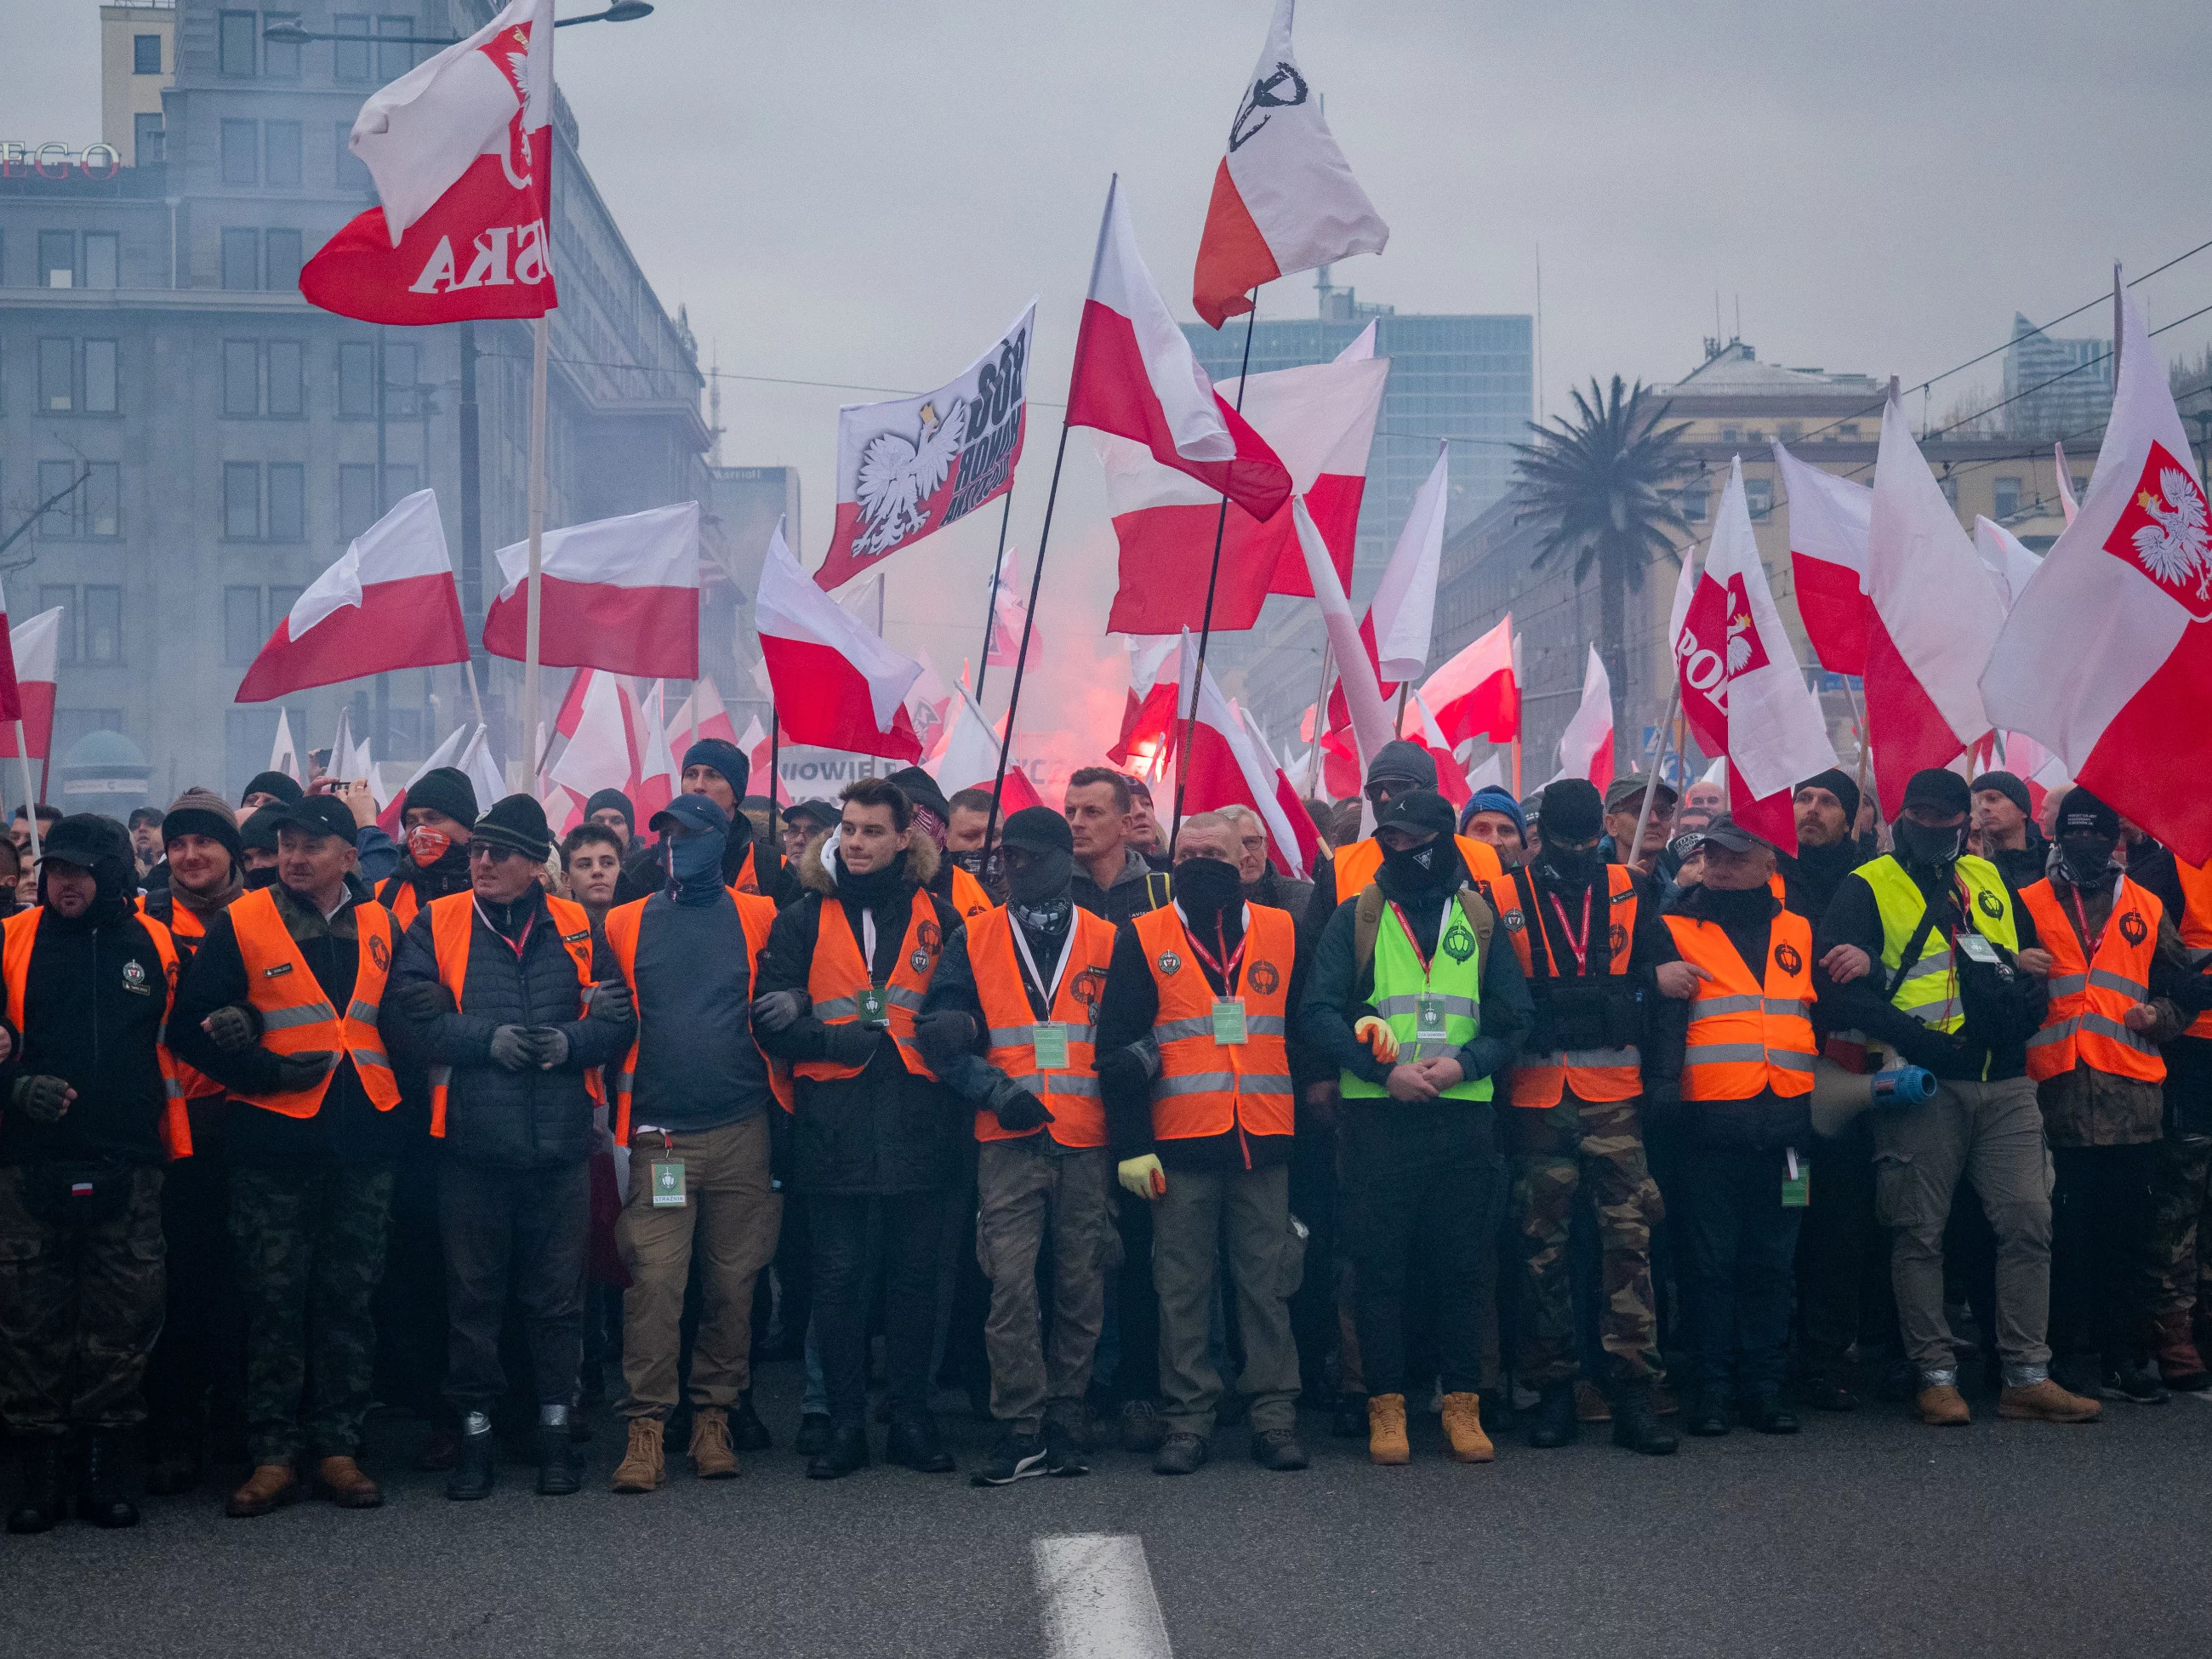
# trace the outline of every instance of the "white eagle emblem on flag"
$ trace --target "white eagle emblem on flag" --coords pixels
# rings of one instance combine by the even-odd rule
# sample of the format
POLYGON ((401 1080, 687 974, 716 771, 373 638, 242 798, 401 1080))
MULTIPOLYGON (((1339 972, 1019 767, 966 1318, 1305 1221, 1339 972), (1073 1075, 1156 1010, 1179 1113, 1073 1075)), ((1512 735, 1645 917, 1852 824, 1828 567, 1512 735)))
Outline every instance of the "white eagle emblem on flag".
POLYGON ((913 441, 896 433, 884 432, 871 440, 861 453, 857 475, 855 497, 864 530, 854 542, 854 553, 864 558, 888 551, 928 526, 927 504, 949 477, 965 434, 969 403, 959 398, 940 418, 933 402, 921 406, 916 438, 913 441))
POLYGON ((2194 578, 2198 599, 2212 597, 2212 545, 2209 545, 2206 503, 2189 475, 2175 467, 2160 468, 2157 496, 2147 489, 2138 492, 2135 502, 2152 521, 2136 529, 2131 538, 2138 559, 2149 574, 2165 584, 2179 584, 2194 578))

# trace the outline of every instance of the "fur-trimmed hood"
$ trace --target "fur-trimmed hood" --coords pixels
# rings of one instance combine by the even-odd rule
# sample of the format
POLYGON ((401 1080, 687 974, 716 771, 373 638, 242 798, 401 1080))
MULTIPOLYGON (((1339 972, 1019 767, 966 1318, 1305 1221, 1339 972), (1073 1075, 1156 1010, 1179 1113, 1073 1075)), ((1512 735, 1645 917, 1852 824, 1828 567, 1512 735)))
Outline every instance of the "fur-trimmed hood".
MULTIPOLYGON (((927 888, 937 877, 942 859, 941 850, 929 836, 917 830, 912 834, 906 856, 906 875, 920 887, 927 888)), ((799 879, 804 889, 833 896, 837 889, 833 872, 823 863, 823 850, 828 837, 826 834, 811 838, 799 860, 799 879)))

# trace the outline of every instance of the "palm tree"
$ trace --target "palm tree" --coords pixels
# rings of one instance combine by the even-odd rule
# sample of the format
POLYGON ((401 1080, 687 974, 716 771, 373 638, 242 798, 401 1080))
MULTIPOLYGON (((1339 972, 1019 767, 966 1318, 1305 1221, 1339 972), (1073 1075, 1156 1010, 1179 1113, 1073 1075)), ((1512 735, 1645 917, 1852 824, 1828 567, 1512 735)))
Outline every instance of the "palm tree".
POLYGON ((1662 487, 1685 469, 1677 447, 1688 422, 1661 427, 1670 406, 1640 381, 1628 388, 1616 374, 1607 391, 1593 377, 1589 397, 1574 391, 1575 416, 1555 416, 1550 428, 1530 425, 1535 441, 1516 445, 1518 484, 1525 502, 1519 517, 1550 522, 1532 565, 1539 567, 1558 554, 1572 553, 1577 586, 1596 568, 1601 600, 1601 653, 1617 700, 1626 696, 1626 595, 1642 590, 1646 566, 1677 552, 1672 532, 1689 532, 1688 522, 1662 487))

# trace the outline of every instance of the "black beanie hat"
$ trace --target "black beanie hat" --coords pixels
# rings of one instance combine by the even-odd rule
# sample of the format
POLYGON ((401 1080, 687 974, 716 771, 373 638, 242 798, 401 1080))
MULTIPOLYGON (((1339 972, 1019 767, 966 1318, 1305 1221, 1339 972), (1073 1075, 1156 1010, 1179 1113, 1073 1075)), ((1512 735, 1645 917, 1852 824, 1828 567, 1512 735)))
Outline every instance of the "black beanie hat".
POLYGON ((941 824, 950 822, 951 808, 940 787, 929 774, 918 766, 909 766, 889 775, 888 781, 901 789, 914 807, 933 814, 941 824))
POLYGON ((471 833, 471 843, 487 843, 520 852, 537 862, 543 863, 552 855, 552 839, 543 806, 529 794, 518 793, 503 798, 475 821, 471 833))
POLYGON ((1370 785, 1383 780, 1399 781, 1422 789, 1435 790, 1438 778, 1434 757, 1426 748, 1404 740, 1394 739, 1381 746, 1369 767, 1365 781, 1370 785))
POLYGON ((267 807, 253 812, 238 829, 242 868, 244 850, 250 849, 274 854, 279 849, 278 831, 287 810, 281 807, 267 807))
POLYGON ((286 805, 295 805, 303 799, 305 792, 300 784, 286 774, 270 769, 257 775, 247 783, 241 795, 240 803, 254 793, 268 793, 286 805))
POLYGON ((480 813, 472 783, 466 774, 455 768, 441 767, 429 771, 405 789, 404 807, 431 809, 463 825, 473 825, 480 813))
POLYGON ((1971 793, 1966 780, 1947 769, 1929 768, 1913 773, 1907 783, 1901 805, 1905 809, 1917 807, 1946 815, 1967 813, 1971 806, 1971 793))
POLYGON ((638 827, 635 808, 628 795, 621 789, 608 787, 592 794, 586 802, 583 817, 587 820, 600 811, 611 808, 620 811, 633 831, 638 827))
POLYGON ((2056 824, 2057 836, 2061 839, 2071 833, 2087 832, 2117 839, 2120 834, 2119 815, 2117 810, 2094 795, 2089 790, 2078 785, 2067 792, 2062 801, 2056 824))
POLYGON ((1064 816, 1042 805, 1021 808, 1003 821, 1001 836, 1002 843, 1040 851, 1073 853, 1072 830, 1064 816))
POLYGON ((741 798, 746 793, 750 780, 750 762, 738 746, 720 738, 702 738, 686 749, 680 770, 686 771, 695 766, 705 766, 717 772, 729 784, 733 798, 741 798))
POLYGON ((2034 812, 2029 791, 2024 780, 2009 771, 1998 770, 1983 774, 1973 780, 1970 787, 1972 793, 1978 794, 1984 791, 1994 791, 2002 794, 2027 817, 2033 817, 2034 812))
POLYGON ((1861 801, 1859 787, 1850 775, 1838 769, 1831 769, 1803 780, 1797 787, 1800 791, 1808 787, 1825 789, 1834 794, 1842 806, 1847 826, 1856 823, 1861 801))
POLYGON ((1547 843, 1577 844, 1598 838, 1603 830, 1603 805, 1597 788, 1586 779, 1569 777, 1555 781, 1545 787, 1538 816, 1542 837, 1547 843))

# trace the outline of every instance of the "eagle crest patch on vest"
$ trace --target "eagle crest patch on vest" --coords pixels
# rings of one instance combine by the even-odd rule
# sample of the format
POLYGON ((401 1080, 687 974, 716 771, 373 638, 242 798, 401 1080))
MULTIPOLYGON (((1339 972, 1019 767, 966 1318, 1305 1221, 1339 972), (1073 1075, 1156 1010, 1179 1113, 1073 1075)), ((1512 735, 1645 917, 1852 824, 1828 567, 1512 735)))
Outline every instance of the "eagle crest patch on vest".
POLYGON ((1272 962, 1260 961, 1253 963, 1248 972, 1248 979, 1254 990, 1263 995, 1272 994, 1280 983, 1279 970, 1272 962))
POLYGON ((1522 910, 1516 908, 1505 911, 1500 917, 1500 921, 1509 933, 1519 933, 1525 928, 1525 918, 1522 910))
POLYGON ((141 995, 150 994, 146 970, 139 962, 134 958, 125 962, 120 972, 125 990, 141 995))
POLYGON ((929 953, 926 949, 917 948, 909 957, 909 967, 915 973, 921 973, 926 971, 929 963, 929 953))
POLYGON ((2144 920, 2138 911, 2130 909, 2120 917, 2118 926, 2124 939, 2131 945, 2140 945, 2148 935, 2148 928, 2144 920))
POLYGON ((1978 906, 1984 915, 1994 919, 2002 917, 2003 911, 2003 903, 1993 892, 1984 890, 1978 893, 1977 898, 1978 906))
POLYGON ((387 969, 389 959, 388 949, 382 937, 372 935, 368 941, 368 951, 373 963, 380 971, 387 969))
POLYGON ((1163 973, 1171 975, 1179 971, 1182 963, 1178 954, 1172 951, 1164 951, 1158 957, 1158 965, 1163 973))
POLYGON ((1774 953, 1776 962, 1785 973, 1794 975, 1800 972, 1802 967, 1802 957, 1794 946, 1785 942, 1776 946, 1774 953))
POLYGON ((1444 951, 1455 962, 1465 962, 1474 956, 1476 949, 1476 937, 1465 922, 1455 921, 1445 932, 1443 941, 1444 951))

